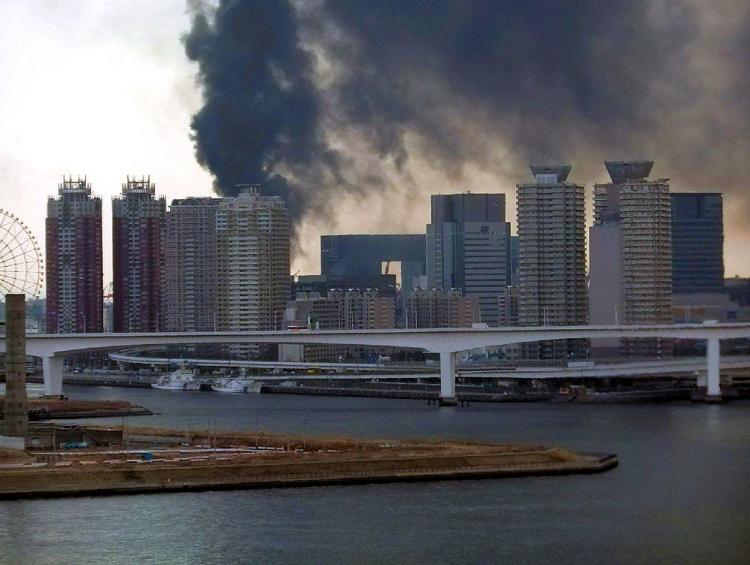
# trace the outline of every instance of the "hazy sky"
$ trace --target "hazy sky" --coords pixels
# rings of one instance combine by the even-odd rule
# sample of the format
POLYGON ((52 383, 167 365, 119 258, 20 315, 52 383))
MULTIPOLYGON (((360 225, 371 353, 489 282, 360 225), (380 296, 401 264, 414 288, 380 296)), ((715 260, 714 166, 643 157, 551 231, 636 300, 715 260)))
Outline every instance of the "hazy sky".
POLYGON ((62 175, 87 175, 95 193, 103 197, 105 265, 105 283, 111 280, 111 196, 118 193, 126 175, 150 174, 160 192, 170 198, 211 193, 211 178, 195 161, 188 127, 191 114, 200 105, 200 97, 194 83, 194 70, 184 55, 179 38, 188 24, 184 0, 123 2, 1 0, 0 5, 0 191, 3 206, 25 219, 43 245, 47 196, 55 194, 62 175))
MULTIPOLYGON (((94 0, 0 0, 0 206, 25 219, 43 246, 46 197, 55 193, 63 174, 87 175, 95 193, 104 198, 105 285, 111 278, 111 197, 119 191, 125 175, 150 174, 159 194, 172 198, 213 194, 213 177, 197 164, 190 134, 191 117, 203 107, 201 87, 196 80, 197 64, 188 60, 181 37, 192 28, 192 15, 187 13, 184 0, 109 2, 94 0)), ((424 135, 428 128, 405 125, 399 136, 403 145, 411 149, 406 172, 393 166, 394 154, 371 152, 372 140, 348 137, 339 123, 327 141, 339 150, 343 161, 358 160, 352 183, 373 182, 388 184, 385 191, 343 190, 338 198, 313 202, 316 207, 330 209, 330 214, 306 219, 300 230, 301 249, 292 270, 318 271, 318 236, 322 233, 422 231, 428 219, 428 193, 467 191, 507 193, 509 202, 509 215, 515 230, 514 183, 528 178, 511 146, 514 140, 498 136, 492 128, 477 127, 469 132, 474 157, 463 160, 459 172, 445 166, 444 156, 425 146, 424 135)), ((750 232, 742 192, 733 185, 733 196, 726 200, 726 275, 750 275, 750 232)), ((608 155, 606 146, 597 154, 577 150, 568 160, 574 164, 572 179, 585 183, 607 180, 601 158, 636 158, 642 155, 608 155)), ((678 179, 672 190, 723 189, 724 177, 717 177, 717 185, 707 186, 711 174, 698 178, 680 177, 675 156, 670 154, 668 167, 656 156, 654 175, 678 179)), ((460 115, 473 114, 458 125, 451 115, 442 115, 447 133, 466 135, 472 124, 497 118, 467 100, 460 115)), ((317 81, 326 81, 326 64, 335 64, 336 45, 312 32, 320 26, 309 25, 301 34, 312 45, 330 50, 317 60, 317 81)), ((720 1, 712 19, 701 19, 703 34, 722 30, 740 2, 720 1)), ((727 156, 727 167, 744 162, 748 154, 727 156)), ((334 17, 346 22, 349 3, 342 3, 334 17)), ((711 64, 706 73, 733 72, 711 64)), ((747 114, 732 115, 732 119, 748 121, 747 114)), ((706 65, 702 54, 692 59, 706 65)))

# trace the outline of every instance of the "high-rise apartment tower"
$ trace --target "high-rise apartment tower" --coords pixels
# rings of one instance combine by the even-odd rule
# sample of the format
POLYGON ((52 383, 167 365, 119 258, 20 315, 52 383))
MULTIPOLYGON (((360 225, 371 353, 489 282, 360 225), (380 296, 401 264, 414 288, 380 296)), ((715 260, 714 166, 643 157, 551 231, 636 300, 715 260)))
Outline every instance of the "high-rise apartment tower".
MULTIPOLYGON (((591 230, 591 319, 594 324, 616 323, 633 325, 671 323, 672 271, 671 208, 670 189, 668 179, 648 180, 653 161, 605 161, 612 182, 594 185, 594 225, 591 230)), ((670 355, 672 348, 671 340, 649 339, 622 339, 623 353, 630 356, 670 355)))
MULTIPOLYGON (((216 213, 217 264, 219 281, 218 292, 218 330, 255 331, 285 329, 284 315, 286 304, 290 295, 290 227, 288 211, 283 200, 277 196, 262 195, 258 185, 241 185, 239 196, 222 199, 216 213)), ((246 351, 240 346, 236 346, 237 351, 246 351)))
MULTIPOLYGON (((164 292, 162 297, 167 331, 217 331, 222 330, 257 331, 285 328, 284 311, 290 295, 290 226, 287 208, 280 197, 262 195, 258 185, 239 185, 239 196, 220 198, 190 198, 173 201, 166 216, 164 292)), ((258 354, 259 347, 238 346, 229 347, 230 352, 245 356, 258 354)))
POLYGON ((221 198, 200 197, 173 200, 166 215, 166 233, 164 245, 165 265, 161 299, 164 322, 163 329, 167 331, 183 332, 196 331, 214 331, 218 329, 217 293, 219 280, 218 275, 216 228, 216 217, 221 198))
POLYGON ((165 198, 155 198, 155 185, 150 182, 150 177, 138 179, 127 177, 120 196, 115 197, 112 202, 113 220, 113 331, 118 332, 146 332, 159 331, 164 328, 163 312, 161 306, 161 280, 164 260, 163 251, 166 205, 165 198))
POLYGON ((100 197, 91 197, 91 186, 85 178, 74 180, 70 177, 58 185, 58 198, 50 197, 47 204, 46 237, 47 278, 46 283, 46 324, 48 333, 102 332, 103 327, 102 202, 100 197))
MULTIPOLYGON (((517 185, 517 222, 519 242, 518 299, 518 325, 525 326, 584 325, 588 322, 588 302, 586 272, 585 194, 583 186, 567 181, 571 166, 530 166, 536 182, 517 185)), ((558 340, 531 345, 528 349, 530 356, 545 358, 583 357, 587 354, 588 344, 586 340, 558 340)))

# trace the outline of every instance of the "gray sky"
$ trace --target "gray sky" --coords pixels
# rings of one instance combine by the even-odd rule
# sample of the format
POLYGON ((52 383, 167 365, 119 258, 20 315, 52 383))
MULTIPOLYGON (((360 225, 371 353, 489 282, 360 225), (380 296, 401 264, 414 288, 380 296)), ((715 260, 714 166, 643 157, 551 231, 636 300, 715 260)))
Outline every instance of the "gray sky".
POLYGON ((188 24, 183 0, 135 1, 126 2, 1 0, 0 5, 0 179, 1 206, 23 218, 43 245, 47 196, 55 194, 63 174, 87 175, 95 193, 103 197, 105 268, 105 283, 111 280, 111 196, 118 193, 126 175, 151 174, 159 193, 171 198, 211 193, 211 178, 195 161, 188 128, 191 114, 200 104, 200 95, 194 83, 194 70, 184 55, 179 37, 188 24))
MULTIPOLYGON (((196 66, 187 59, 180 37, 191 27, 184 0, 109 2, 90 0, 0 0, 0 205, 23 218, 43 245, 46 197, 55 193, 63 174, 86 175, 104 202, 105 285, 111 278, 111 197, 118 192, 126 175, 150 174, 159 194, 172 198, 212 194, 213 178, 197 164, 190 136, 190 118, 202 105, 200 89, 195 80, 196 66)), ((469 190, 480 192, 506 192, 509 203, 509 217, 515 226, 514 183, 524 179, 516 162, 513 167, 502 165, 511 159, 502 139, 473 134, 473 142, 486 148, 486 159, 466 162, 458 181, 445 177, 445 171, 432 166, 430 152, 414 151, 409 161, 408 182, 390 164, 378 171, 392 186, 386 196, 381 192, 349 192, 342 196, 331 215, 307 220, 301 228, 301 249, 292 271, 318 272, 318 237, 321 233, 420 232, 428 219, 429 193, 469 190)), ((750 275, 750 235, 746 218, 734 217, 741 208, 730 199, 726 201, 726 275, 750 275)), ((593 161, 573 170, 572 179, 588 184, 607 179, 599 156, 574 156, 574 165, 585 157, 593 161)), ((722 190, 722 186, 706 186, 703 180, 694 186, 672 186, 678 190, 722 190)), ((362 169, 380 168, 377 156, 362 156, 362 169)), ((654 176, 676 177, 657 160, 654 176)), ((421 140, 406 133, 405 143, 418 146, 421 140)), ((346 149, 357 150, 356 144, 341 142, 346 149)))

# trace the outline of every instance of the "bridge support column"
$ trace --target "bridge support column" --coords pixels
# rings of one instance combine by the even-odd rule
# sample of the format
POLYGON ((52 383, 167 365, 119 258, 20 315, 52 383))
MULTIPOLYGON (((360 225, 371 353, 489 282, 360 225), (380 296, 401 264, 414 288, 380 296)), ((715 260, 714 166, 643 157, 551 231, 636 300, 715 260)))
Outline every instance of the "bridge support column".
POLYGON ((457 406, 457 401, 455 387, 455 352, 440 352, 441 388, 439 402, 440 406, 457 406))
POLYGON ((62 386, 64 362, 64 357, 59 356, 42 357, 43 367, 43 375, 45 395, 59 396, 62 395, 62 386))
POLYGON ((715 337, 707 338, 707 354, 706 352, 707 365, 706 378, 707 382, 706 397, 706 402, 721 402, 722 399, 720 385, 720 346, 719 339, 715 337))

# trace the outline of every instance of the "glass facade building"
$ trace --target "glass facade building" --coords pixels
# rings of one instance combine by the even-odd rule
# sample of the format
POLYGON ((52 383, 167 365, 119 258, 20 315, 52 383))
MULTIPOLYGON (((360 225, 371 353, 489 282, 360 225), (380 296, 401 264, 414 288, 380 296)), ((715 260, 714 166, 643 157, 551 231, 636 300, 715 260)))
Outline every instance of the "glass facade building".
POLYGON ((672 275, 673 293, 693 293, 722 292, 724 284, 723 241, 723 206, 721 193, 671 193, 672 229, 672 275))
POLYGON ((425 236, 421 234, 359 234, 355 235, 321 235, 321 274, 332 282, 337 279, 342 280, 356 279, 365 284, 365 288, 371 287, 378 288, 384 273, 385 265, 391 263, 399 263, 401 271, 401 284, 405 294, 409 294, 414 287, 414 281, 425 274, 425 236))
POLYGON ((479 302, 480 321, 491 326, 498 325, 498 300, 503 290, 511 281, 510 223, 506 221, 505 194, 481 194, 464 193, 431 195, 431 223, 427 225, 426 241, 427 261, 427 283, 429 289, 460 289, 464 296, 475 298, 479 302))

